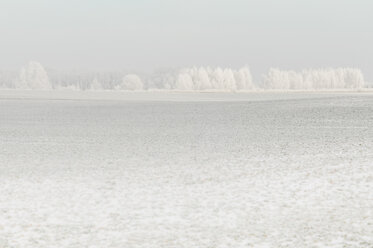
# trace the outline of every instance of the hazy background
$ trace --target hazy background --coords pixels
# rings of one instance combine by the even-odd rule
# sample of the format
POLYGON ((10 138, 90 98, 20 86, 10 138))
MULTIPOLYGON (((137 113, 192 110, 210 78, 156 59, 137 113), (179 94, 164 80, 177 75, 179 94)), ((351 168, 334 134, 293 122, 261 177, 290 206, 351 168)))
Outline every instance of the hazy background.
POLYGON ((144 72, 155 70, 156 68, 201 65, 236 67, 248 64, 256 78, 270 67, 279 67, 285 69, 298 69, 312 67, 344 66, 361 67, 368 81, 373 81, 373 72, 370 67, 373 63, 373 1, 368 0, 195 0, 21 0, 0 0, 0 69, 17 69, 30 60, 40 61, 44 66, 65 70, 110 70, 123 69, 144 72))

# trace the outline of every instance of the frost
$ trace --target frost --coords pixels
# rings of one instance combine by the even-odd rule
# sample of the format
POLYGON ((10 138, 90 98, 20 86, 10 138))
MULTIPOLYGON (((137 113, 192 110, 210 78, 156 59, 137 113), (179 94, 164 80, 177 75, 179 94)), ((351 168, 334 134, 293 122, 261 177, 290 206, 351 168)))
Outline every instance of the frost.
POLYGON ((95 77, 93 80, 91 86, 90 84, 90 89, 93 90, 102 90, 103 88, 101 82, 95 77))
POLYGON ((0 91, 0 132, 0 248, 26 248, 77 247, 132 248, 257 247, 290 248, 297 247, 333 247, 372 248, 373 218, 373 142, 372 93, 261 92, 245 94, 215 93, 207 94, 176 92, 172 94, 160 92, 97 92, 30 91, 0 91))
POLYGON ((312 69, 304 70, 300 72, 280 70, 280 69, 271 68, 266 76, 264 74, 262 85, 264 89, 299 89, 303 90, 328 89, 342 89, 346 88, 351 89, 356 89, 364 87, 364 77, 360 69, 351 68, 323 69, 312 69))
POLYGON ((143 84, 141 80, 138 75, 133 74, 129 74, 124 77, 121 84, 117 87, 117 89, 124 90, 142 90, 143 88, 143 84))
POLYGON ((201 67, 199 68, 194 67, 190 68, 185 68, 178 71, 174 72, 174 76, 171 76, 171 78, 177 78, 176 82, 169 81, 170 75, 166 74, 163 76, 169 80, 164 80, 169 88, 177 90, 185 90, 189 91, 192 90, 198 91, 211 90, 234 91, 239 90, 247 90, 255 88, 253 83, 252 76, 248 67, 244 67, 238 70, 234 70, 230 68, 225 68, 224 70, 219 67, 213 69, 209 67, 201 67))
POLYGON ((260 82, 255 82, 248 65, 238 69, 215 67, 190 67, 175 69, 168 69, 150 74, 136 74, 118 71, 106 72, 81 72, 77 71, 65 72, 61 72, 50 70, 46 71, 40 63, 31 61, 28 65, 23 67, 18 75, 12 72, 8 72, 0 71, 0 88, 29 89, 54 89, 58 90, 62 89, 85 90, 148 90, 152 91, 156 90, 173 91, 217 91, 230 92, 260 90, 305 90, 352 89, 372 88, 371 85, 365 82, 363 74, 361 70, 357 68, 335 68, 305 69, 300 71, 286 70, 271 68, 262 78, 260 82))
POLYGON ((27 66, 24 66, 21 70, 19 77, 16 79, 15 84, 15 88, 20 89, 50 89, 52 88, 50 83, 49 80, 47 73, 44 68, 40 63, 34 61, 30 62, 29 62, 27 66))
POLYGON ((175 87, 178 89, 185 90, 193 90, 194 88, 194 84, 191 76, 187 73, 180 73, 178 76, 175 87))

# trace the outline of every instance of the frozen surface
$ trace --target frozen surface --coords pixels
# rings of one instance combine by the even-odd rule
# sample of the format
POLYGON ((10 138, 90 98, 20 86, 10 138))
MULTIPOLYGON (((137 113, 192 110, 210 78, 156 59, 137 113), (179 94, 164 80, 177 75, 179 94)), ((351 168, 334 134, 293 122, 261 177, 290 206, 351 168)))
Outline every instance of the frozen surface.
POLYGON ((83 95, 43 92, 23 92, 1 91, 0 96, 0 248, 35 247, 41 248, 62 247, 171 248, 180 247, 373 247, 373 95, 369 93, 306 93, 196 94, 126 94, 109 97, 110 93, 80 93, 83 95))

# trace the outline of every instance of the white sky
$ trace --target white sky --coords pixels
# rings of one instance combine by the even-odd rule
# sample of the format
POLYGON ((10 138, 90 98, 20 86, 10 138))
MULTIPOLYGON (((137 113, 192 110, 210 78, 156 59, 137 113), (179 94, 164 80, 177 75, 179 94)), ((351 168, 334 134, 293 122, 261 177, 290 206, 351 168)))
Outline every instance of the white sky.
POLYGON ((151 71, 157 68, 202 65, 237 67, 248 64, 257 78, 271 66, 286 69, 296 69, 312 67, 329 67, 346 66, 361 67, 368 81, 373 81, 373 72, 371 68, 373 64, 373 0, 367 0, 157 0, 0 0, 0 69, 17 69, 30 60, 36 60, 48 67, 65 70, 75 69, 82 70, 112 70, 122 69, 140 71, 151 71))

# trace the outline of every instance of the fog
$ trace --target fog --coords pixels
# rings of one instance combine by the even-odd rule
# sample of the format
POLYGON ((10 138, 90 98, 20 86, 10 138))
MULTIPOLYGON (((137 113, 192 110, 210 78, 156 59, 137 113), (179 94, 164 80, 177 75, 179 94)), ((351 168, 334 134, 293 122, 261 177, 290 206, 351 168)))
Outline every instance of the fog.
POLYGON ((248 64, 255 78, 259 78, 272 67, 298 71, 307 68, 351 67, 360 68, 364 73, 367 81, 373 81, 373 73, 370 67, 373 63, 373 50, 371 46, 373 39, 373 18, 370 12, 373 6, 373 2, 366 0, 349 1, 325 0, 306 1, 286 0, 247 1, 241 0, 193 0, 189 1, 161 0, 121 1, 115 0, 101 1, 17 0, 0 2, 0 70, 17 70, 29 61, 38 61, 48 69, 83 71, 100 71, 125 70, 129 73, 148 73, 162 69, 205 66, 235 68, 248 64))

